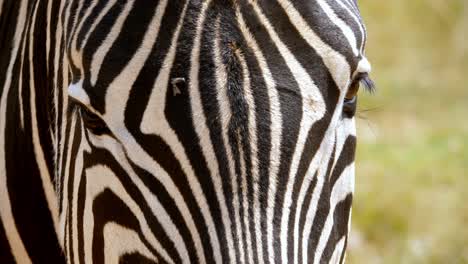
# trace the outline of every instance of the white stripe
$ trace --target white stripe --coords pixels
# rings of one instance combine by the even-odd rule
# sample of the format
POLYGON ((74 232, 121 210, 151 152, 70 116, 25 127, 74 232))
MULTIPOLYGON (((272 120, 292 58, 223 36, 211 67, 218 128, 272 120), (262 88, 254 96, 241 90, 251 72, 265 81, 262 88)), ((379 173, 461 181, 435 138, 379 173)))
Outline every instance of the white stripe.
MULTIPOLYGON (((227 166, 230 174, 231 186, 237 188, 237 183, 235 175, 232 154, 228 138, 228 132, 229 121, 232 116, 231 110, 229 106, 229 101, 227 93, 227 77, 226 68, 221 58, 220 35, 220 23, 218 18, 216 22, 215 35, 215 39, 213 47, 216 81, 217 99, 220 111, 221 126, 222 132, 223 145, 225 149, 228 163, 223 166, 227 166)), ((233 237, 231 228, 232 224, 222 188, 222 182, 219 178, 215 184, 217 192, 220 192, 221 199, 220 203, 221 207, 221 211, 223 218, 223 224, 226 229, 226 233, 230 260, 230 263, 236 263, 236 258, 235 254, 233 237)), ((240 234, 240 222, 238 213, 233 221, 237 221, 236 225, 238 234, 240 234)), ((218 178, 221 177, 216 172, 214 177, 218 178)), ((213 153, 213 149, 208 149, 209 153, 213 153)), ((219 163, 216 166, 219 172, 219 163)), ((206 148, 210 148, 211 144, 206 148)), ((225 175, 226 178, 229 175, 225 175)))
MULTIPOLYGON (((282 133, 282 116, 280 110, 280 105, 277 90, 272 75, 265 58, 256 41, 251 34, 239 9, 236 10, 236 11, 240 28, 248 45, 253 51, 259 64, 263 76, 270 101, 271 135, 271 149, 270 153, 268 197, 266 213, 267 221, 267 231, 268 259, 270 263, 274 263, 273 234, 274 200, 276 193, 277 175, 279 168, 279 162, 281 154, 280 148, 282 133)), ((259 260, 258 263, 264 263, 263 254, 263 241, 261 235, 261 227, 257 221, 256 223, 257 241, 256 241, 259 260)), ((260 213, 257 198, 254 202, 255 211, 254 212, 255 218, 260 218, 260 213)))
POLYGON ((138 234, 133 230, 117 224, 113 222, 109 222, 105 224, 103 230, 104 250, 104 263, 117 263, 122 262, 120 258, 126 254, 132 254, 136 253, 149 259, 156 263, 158 262, 157 258, 153 255, 141 240, 138 234))

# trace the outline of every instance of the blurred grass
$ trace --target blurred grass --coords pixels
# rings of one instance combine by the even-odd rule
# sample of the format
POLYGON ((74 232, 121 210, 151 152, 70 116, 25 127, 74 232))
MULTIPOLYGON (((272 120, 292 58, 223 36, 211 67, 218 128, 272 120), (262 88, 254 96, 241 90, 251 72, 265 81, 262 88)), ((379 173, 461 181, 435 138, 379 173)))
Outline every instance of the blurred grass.
POLYGON ((379 87, 375 96, 361 94, 358 118, 358 137, 356 189, 353 213, 353 229, 346 263, 468 263, 468 33, 468 0, 360 0, 361 11, 367 25, 369 38, 367 46, 367 54, 373 65, 372 77, 379 87))

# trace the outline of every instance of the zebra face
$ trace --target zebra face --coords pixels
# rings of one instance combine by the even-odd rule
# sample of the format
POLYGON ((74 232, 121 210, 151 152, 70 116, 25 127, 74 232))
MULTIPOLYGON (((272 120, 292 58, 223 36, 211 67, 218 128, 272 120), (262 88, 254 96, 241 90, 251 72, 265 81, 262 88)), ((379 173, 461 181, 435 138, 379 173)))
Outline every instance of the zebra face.
POLYGON ((68 19, 64 24, 72 83, 68 88, 68 112, 61 156, 67 161, 60 171, 61 236, 68 259, 83 262, 147 261, 209 263, 338 263, 343 261, 347 238, 354 181, 355 124, 353 119, 359 82, 372 86, 368 76, 370 66, 364 55, 366 33, 355 2, 351 0, 279 1, 163 1, 70 1, 64 10, 68 19))

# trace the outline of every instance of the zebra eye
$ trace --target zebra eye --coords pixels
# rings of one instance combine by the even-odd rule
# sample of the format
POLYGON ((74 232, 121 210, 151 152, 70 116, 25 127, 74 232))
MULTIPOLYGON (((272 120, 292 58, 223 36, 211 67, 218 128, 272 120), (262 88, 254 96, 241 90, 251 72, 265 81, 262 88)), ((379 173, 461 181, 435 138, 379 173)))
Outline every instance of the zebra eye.
POLYGON ((353 81, 349 87, 345 96, 345 101, 348 100, 353 100, 353 98, 355 98, 359 90, 360 84, 359 79, 358 81, 357 79, 353 81))
POLYGON ((91 111, 87 108, 81 105, 79 105, 79 112, 84 124, 84 126, 94 134, 99 135, 105 134, 109 134, 110 132, 109 128, 107 126, 103 120, 96 114, 91 111))
POLYGON ((369 78, 368 73, 359 73, 348 88, 344 101, 343 106, 343 115, 348 118, 351 118, 355 116, 357 105, 357 94, 359 90, 361 83, 365 88, 367 92, 373 93, 375 89, 374 82, 369 78))
MULTIPOLYGON (((357 107, 357 98, 356 94, 350 98, 348 98, 346 97, 343 104, 343 108, 342 110, 343 116, 347 118, 351 118, 355 115, 357 107)), ((356 92, 357 94, 357 89, 356 92)))

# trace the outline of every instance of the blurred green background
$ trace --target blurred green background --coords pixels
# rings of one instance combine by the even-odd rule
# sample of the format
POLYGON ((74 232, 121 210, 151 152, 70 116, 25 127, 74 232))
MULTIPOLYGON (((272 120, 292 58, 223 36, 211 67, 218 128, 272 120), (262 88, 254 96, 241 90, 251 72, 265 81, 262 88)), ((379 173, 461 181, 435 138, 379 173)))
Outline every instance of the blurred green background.
POLYGON ((361 11, 368 28, 367 54, 373 66, 372 76, 379 89, 373 96, 361 94, 358 113, 358 139, 356 187, 353 215, 353 227, 350 239, 347 263, 468 263, 468 0, 359 0, 361 11))

